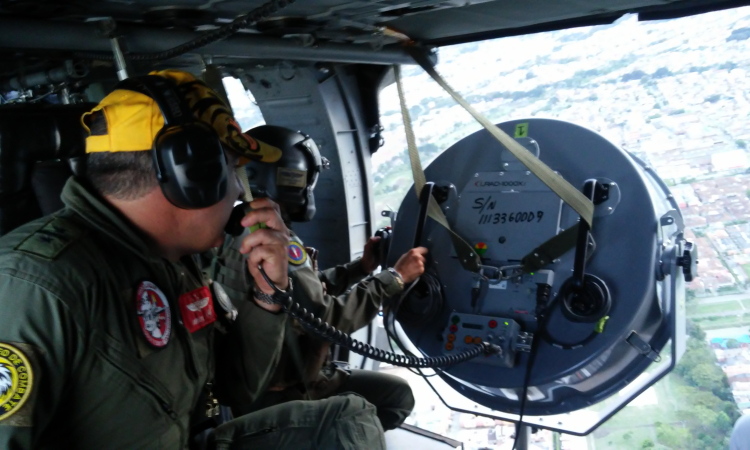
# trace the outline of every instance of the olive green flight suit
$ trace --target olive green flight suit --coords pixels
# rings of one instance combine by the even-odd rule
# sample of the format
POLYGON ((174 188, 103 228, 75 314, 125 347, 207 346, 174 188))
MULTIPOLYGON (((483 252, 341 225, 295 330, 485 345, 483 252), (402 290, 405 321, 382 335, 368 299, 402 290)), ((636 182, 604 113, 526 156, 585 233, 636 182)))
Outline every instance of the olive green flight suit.
MULTIPOLYGON (((278 359, 287 320, 284 314, 274 315, 247 301, 236 304, 239 314, 229 334, 218 339, 204 279, 194 259, 187 257, 177 264, 155 256, 143 239, 119 213, 72 178, 61 196, 67 207, 53 216, 30 222, 0 239, 0 449, 74 448, 78 449, 135 448, 179 449, 188 445, 190 413, 206 407, 197 403, 207 382, 214 378, 222 393, 244 401, 253 401, 266 386, 278 359), (251 339, 242 333, 250 327, 254 332, 251 339)), ((322 441, 338 448, 383 448, 382 433, 378 423, 348 422, 347 416, 374 415, 372 408, 355 395, 331 404, 313 404, 305 414, 289 409, 249 415, 240 424, 260 439, 267 428, 292 427, 286 438, 298 443, 293 448, 320 448, 322 441), (309 426, 311 420, 334 416, 344 431, 339 435, 309 426), (350 423, 358 432, 346 434, 350 423)), ((275 448, 258 443, 253 448, 275 448)), ((232 433, 231 422, 222 429, 232 433)))
MULTIPOLYGON (((236 414, 243 414, 294 400, 324 398, 347 392, 355 392, 376 406, 381 425, 386 430, 396 428, 408 417, 414 406, 413 394, 407 382, 399 377, 388 374, 363 370, 337 370, 332 365, 321 368, 328 348, 315 336, 304 334, 296 338, 296 342, 289 342, 289 336, 271 384, 277 390, 268 390, 255 403, 233 402, 232 407, 236 414)), ((376 317, 384 300, 402 293, 402 287, 390 272, 384 271, 370 278, 363 272, 359 260, 322 271, 316 271, 300 239, 293 233, 289 249, 289 273, 292 280, 294 300, 320 318, 348 335, 366 325, 376 317)), ((245 274, 243 257, 238 251, 242 236, 225 245, 220 263, 214 267, 215 279, 223 284, 230 296, 243 295, 245 274)))

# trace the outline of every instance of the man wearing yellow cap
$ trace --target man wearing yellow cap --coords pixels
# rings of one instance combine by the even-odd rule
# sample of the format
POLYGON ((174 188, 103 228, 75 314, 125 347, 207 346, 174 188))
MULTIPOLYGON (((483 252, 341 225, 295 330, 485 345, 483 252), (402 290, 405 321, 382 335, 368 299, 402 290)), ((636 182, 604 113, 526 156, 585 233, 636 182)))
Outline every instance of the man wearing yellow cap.
MULTIPOLYGON (((259 266, 281 290, 293 290, 286 272, 289 232, 270 201, 256 202, 242 224, 247 227, 263 222, 268 226, 245 237, 249 285, 248 300, 237 304, 234 321, 218 326, 223 308, 193 256, 223 243, 225 226, 241 191, 233 169, 241 160, 273 161, 279 157, 278 149, 244 137, 228 109, 211 90, 186 72, 165 71, 124 81, 82 120, 88 130, 86 178, 68 180, 62 195, 66 207, 55 215, 32 222, 0 238, 0 448, 186 448, 191 434, 190 425, 206 414, 207 387, 214 383, 215 392, 251 402, 266 385, 273 366, 254 364, 254 357, 271 361, 279 353, 287 320, 276 305, 262 301, 275 291, 261 278, 259 266), (253 328, 252 340, 243 330, 253 328)), ((383 448, 382 431, 372 406, 354 394, 305 404, 294 402, 240 417, 219 427, 214 435, 217 446, 240 444, 252 448, 383 448)))

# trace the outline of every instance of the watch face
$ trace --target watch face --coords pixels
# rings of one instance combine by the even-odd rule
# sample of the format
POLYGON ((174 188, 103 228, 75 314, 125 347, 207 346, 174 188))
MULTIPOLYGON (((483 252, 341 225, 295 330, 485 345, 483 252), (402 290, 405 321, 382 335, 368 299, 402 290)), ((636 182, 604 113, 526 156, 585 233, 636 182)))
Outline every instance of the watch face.
POLYGON ((232 303, 230 298, 223 288, 219 283, 214 281, 212 285, 217 302, 226 315, 230 320, 234 320, 238 314, 236 309, 232 303))

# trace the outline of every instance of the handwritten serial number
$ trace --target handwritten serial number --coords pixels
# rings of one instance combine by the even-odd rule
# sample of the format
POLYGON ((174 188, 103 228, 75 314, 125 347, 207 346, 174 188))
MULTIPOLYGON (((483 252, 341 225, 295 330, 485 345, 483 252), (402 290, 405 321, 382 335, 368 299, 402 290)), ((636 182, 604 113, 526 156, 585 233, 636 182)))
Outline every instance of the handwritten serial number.
POLYGON ((484 214, 479 215, 478 224, 494 224, 517 223, 540 223, 544 216, 544 212, 540 210, 536 211, 506 213, 484 214))

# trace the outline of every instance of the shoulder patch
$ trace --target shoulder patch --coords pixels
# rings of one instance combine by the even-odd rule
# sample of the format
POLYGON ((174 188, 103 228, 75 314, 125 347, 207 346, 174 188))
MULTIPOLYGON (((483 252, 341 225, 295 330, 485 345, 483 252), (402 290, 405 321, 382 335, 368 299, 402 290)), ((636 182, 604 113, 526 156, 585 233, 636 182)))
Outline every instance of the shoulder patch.
POLYGON ((85 232, 82 228, 69 219, 58 217, 53 217, 40 228, 29 235, 15 247, 16 251, 29 254, 50 260, 54 260, 71 244, 83 236, 85 232))
POLYGON ((299 244, 295 242, 290 242, 288 248, 288 259, 289 263, 298 266, 303 264, 308 261, 307 254, 304 248, 299 244))
POLYGON ((288 272, 291 273, 304 267, 312 267, 311 260, 308 255, 302 242, 293 232, 287 249, 288 265, 288 272))
POLYGON ((22 351, 15 347, 5 343, 0 342, 0 423, 12 416, 21 409, 31 395, 34 381, 32 368, 28 358, 22 351))

